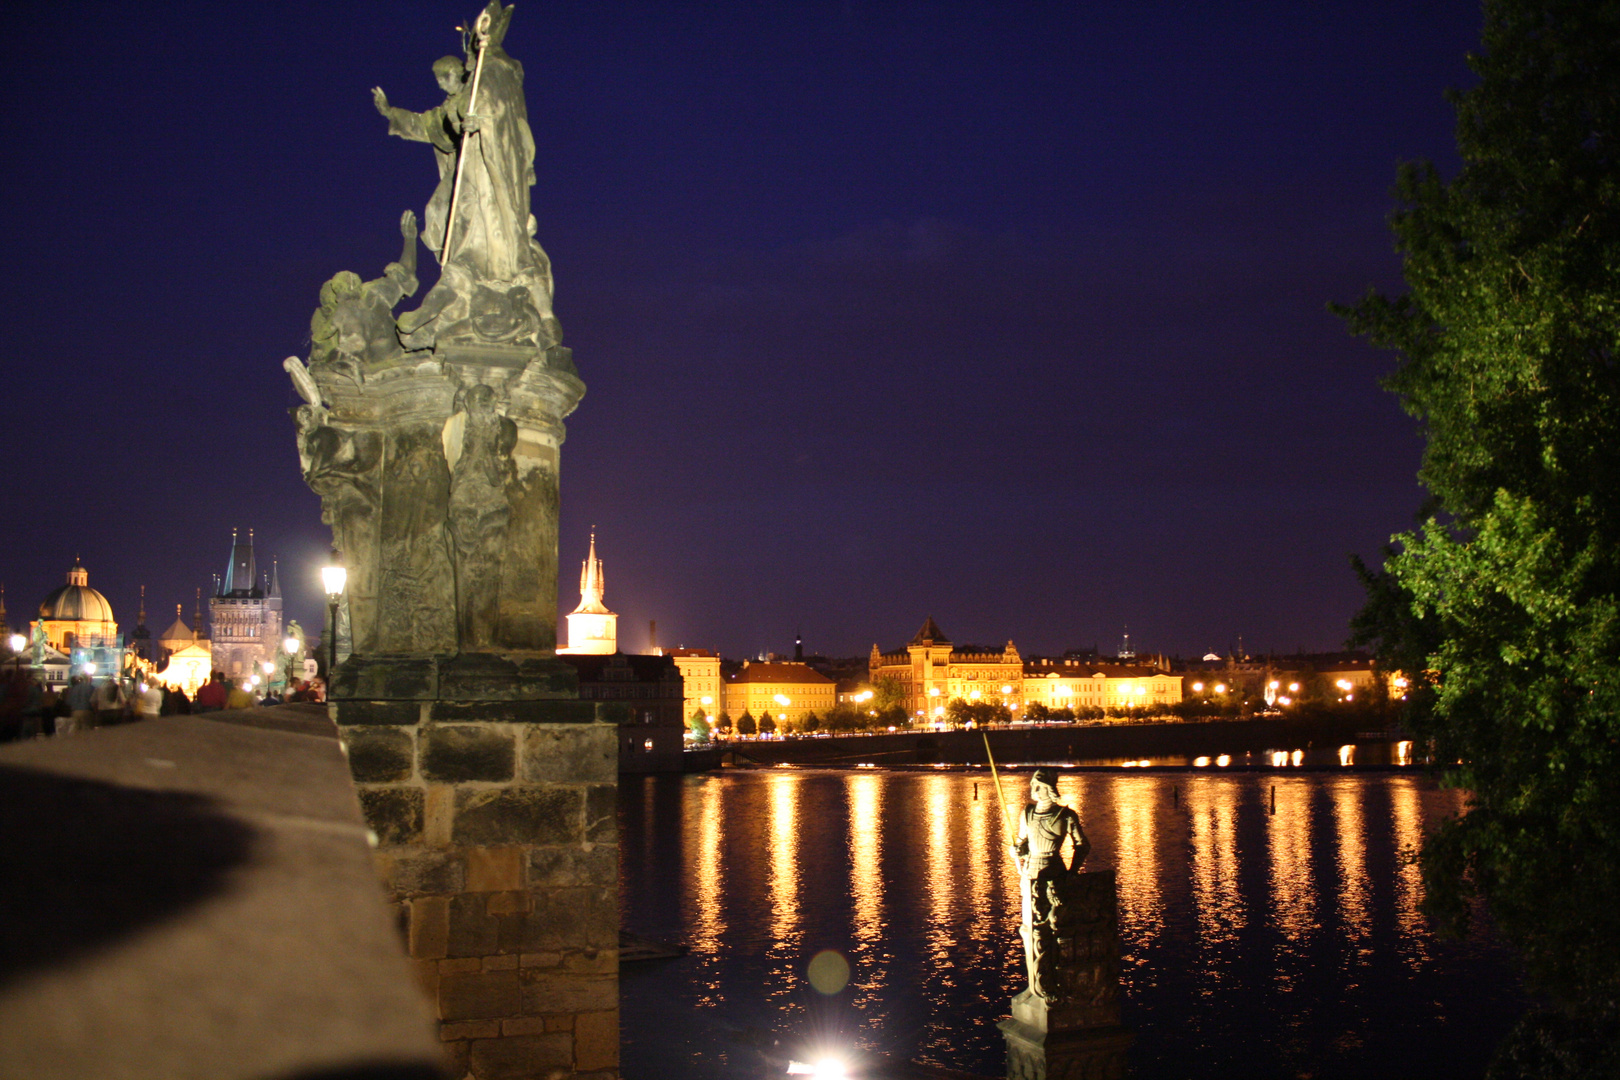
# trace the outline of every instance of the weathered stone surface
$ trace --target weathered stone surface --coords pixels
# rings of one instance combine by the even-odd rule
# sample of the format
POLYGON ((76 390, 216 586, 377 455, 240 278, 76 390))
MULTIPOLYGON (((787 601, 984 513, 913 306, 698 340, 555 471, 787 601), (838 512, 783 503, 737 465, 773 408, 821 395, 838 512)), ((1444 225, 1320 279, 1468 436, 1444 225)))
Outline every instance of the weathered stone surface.
POLYGON ((559 844, 579 841, 582 837, 583 796, 578 789, 518 786, 499 789, 458 790, 452 834, 455 842, 463 844, 500 844, 504 843, 559 844))
POLYGON ((582 1014, 576 1018, 574 1027, 575 1043, 575 1068, 580 1071, 617 1069, 619 1062, 619 1012, 615 1009, 582 1014))
MULTIPOLYGON (((536 953, 543 951, 586 948, 592 944, 592 929, 591 888, 553 888, 534 890, 535 905, 527 920, 521 952, 536 953)), ((615 919, 615 940, 617 932, 617 923, 615 919)))
POLYGON ((618 944, 619 917, 617 887, 534 889, 535 905, 526 922, 522 951, 536 953, 549 950, 600 949, 616 949, 618 944))
POLYGON ((439 984, 439 1016, 447 1021, 500 1018, 520 1013, 521 999, 518 970, 460 974, 441 974, 439 984))
MULTIPOLYGON (((437 669, 433 659, 425 657, 378 657, 356 656, 339 664, 333 681, 331 698, 339 703, 340 718, 344 707, 353 704, 356 699, 370 703, 417 701, 436 698, 438 694, 437 669)), ((394 721, 405 723, 417 722, 414 715, 410 720, 394 721)), ((390 722, 383 720, 366 720, 370 723, 390 722)))
POLYGON ((465 893, 450 898, 448 908, 447 955, 451 957, 480 957, 497 952, 499 948, 501 916, 490 915, 487 910, 486 898, 478 894, 465 893))
POLYGON ((589 726, 541 727, 526 730, 523 734, 522 779, 528 782, 577 782, 615 784, 617 771, 617 732, 608 726, 593 724, 589 726))
POLYGON ((371 725, 413 725, 419 723, 421 716, 421 704, 414 701, 369 701, 345 700, 332 703, 336 714, 336 723, 341 727, 371 725))
POLYGON ((394 726, 357 726, 344 728, 342 738, 348 754, 351 771, 355 780, 361 782, 385 783, 410 780, 413 774, 415 749, 410 729, 394 726))
POLYGON ((477 1020, 473 1021, 448 1022, 441 1025, 440 1035, 441 1041, 449 1041, 461 1039, 488 1038, 498 1037, 501 1033, 501 1022, 497 1020, 477 1020))
POLYGON ((521 1011, 526 1015, 556 1012, 578 1013, 616 1009, 618 1004, 618 986, 616 978, 609 976, 586 975, 551 969, 525 968, 516 973, 521 977, 521 1011))
POLYGON ((589 890, 587 900, 587 946, 599 949, 618 948, 620 921, 617 884, 611 886, 589 890))
POLYGON ((569 1033, 520 1035, 473 1042, 470 1063, 473 1076, 480 1080, 524 1080, 553 1074, 552 1070, 569 1070, 573 1062, 573 1035, 569 1033))
POLYGON ((586 840, 593 843, 617 844, 617 788, 615 783, 590 785, 586 790, 586 803, 585 814, 586 840))
POLYGON ((470 781, 506 781, 514 778, 516 755, 515 738, 511 733, 484 725, 430 726, 422 730, 421 765, 423 777, 429 780, 452 783, 470 781))
POLYGON ((453 850, 427 848, 395 853, 386 880, 394 894, 408 897, 423 894, 449 894, 459 892, 465 888, 466 868, 462 854, 453 850))
POLYGON ((431 716, 434 721, 448 723, 489 722, 500 723, 593 723, 594 707, 591 703, 559 698, 538 698, 534 699, 508 699, 488 701, 437 701, 432 704, 431 716))
POLYGON ((568 886, 585 886, 611 884, 617 881, 618 854, 617 845, 599 844, 587 851, 575 846, 534 847, 528 850, 529 881, 535 885, 568 886))
POLYGON ((421 838, 423 825, 423 791, 417 788, 403 788, 359 786, 358 791, 359 801, 368 825, 377 835, 380 844, 388 845, 413 843, 421 838))
POLYGON ((634 719, 634 709, 629 703, 618 701, 596 702, 594 706, 596 720, 601 723, 608 724, 616 726, 629 723, 634 719))
POLYGON ((519 890, 524 887, 525 863, 523 847, 515 845, 467 848, 465 852, 467 861, 467 890, 477 892, 493 892, 519 890))
POLYGON ((412 958, 431 959, 443 958, 448 955, 449 901, 448 897, 419 897, 410 902, 409 943, 409 953, 412 958))

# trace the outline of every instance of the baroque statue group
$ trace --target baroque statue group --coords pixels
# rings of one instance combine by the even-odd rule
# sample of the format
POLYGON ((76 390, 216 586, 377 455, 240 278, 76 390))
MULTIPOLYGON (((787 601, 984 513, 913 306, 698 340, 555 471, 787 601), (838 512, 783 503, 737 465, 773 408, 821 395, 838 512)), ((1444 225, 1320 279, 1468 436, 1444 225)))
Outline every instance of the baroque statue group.
POLYGON ((401 216, 402 254, 372 281, 345 270, 324 283, 311 323, 309 356, 283 361, 305 404, 294 410, 302 474, 317 493, 350 577, 337 635, 345 653, 363 657, 537 654, 554 647, 558 451, 565 417, 584 394, 552 308, 553 278, 530 205, 536 149, 527 117, 522 66, 502 48, 513 10, 494 0, 462 34, 463 55, 442 57, 431 68, 444 100, 419 113, 393 105, 380 87, 371 92, 388 134, 429 145, 438 177, 420 221, 409 209, 401 216), (418 292, 418 242, 438 265, 438 278, 413 311, 394 310, 418 292))

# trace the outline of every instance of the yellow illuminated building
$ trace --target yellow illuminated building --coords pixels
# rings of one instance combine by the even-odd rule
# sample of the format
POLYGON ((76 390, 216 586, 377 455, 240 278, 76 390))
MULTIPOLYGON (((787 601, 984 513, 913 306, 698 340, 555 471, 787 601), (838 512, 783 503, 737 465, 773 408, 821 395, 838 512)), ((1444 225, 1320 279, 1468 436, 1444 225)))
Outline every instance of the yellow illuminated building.
POLYGON ((684 696, 683 716, 688 723, 700 709, 711 722, 723 710, 723 694, 719 654, 707 650, 676 648, 666 651, 672 657, 683 678, 684 696))
POLYGON ((811 712, 823 717, 836 703, 836 682, 802 663, 745 662, 742 671, 724 683, 723 706, 735 722, 745 711, 757 718, 767 711, 779 720, 798 721, 811 712))
POLYGON ((1173 705, 1182 701, 1182 678, 1163 670, 1145 666, 1107 664, 1065 658, 1033 661, 1024 667, 1023 692, 1026 705, 1038 703, 1050 709, 1071 708, 1136 708, 1154 704, 1173 705))
POLYGON ((1024 707, 1024 665, 1013 642, 1008 641, 1002 651, 957 651, 930 616, 916 635, 903 649, 884 654, 874 643, 868 664, 871 681, 890 680, 901 688, 908 712, 914 716, 942 714, 947 703, 955 697, 971 702, 1005 703, 1016 715, 1024 707))
POLYGON ((111 607, 104 595, 88 585, 88 573, 77 560, 67 573, 67 583, 53 591, 40 605, 37 627, 50 647, 67 655, 75 648, 90 649, 116 647, 118 630, 111 607))
POLYGON ((580 585, 581 599, 575 610, 566 616, 568 645, 555 650, 560 654, 610 655, 618 651, 616 636, 616 614, 607 609, 604 602, 605 580, 601 563, 596 554, 593 529, 587 559, 583 565, 580 585))
POLYGON ((888 680, 901 687, 908 712, 915 716, 941 716, 951 699, 1006 704, 1016 717, 1033 703, 1050 708, 1138 708, 1154 704, 1172 705, 1182 701, 1182 679, 1159 667, 1100 663, 1095 661, 1068 659, 1024 661, 1011 640, 1000 652, 969 648, 957 650, 930 616, 914 638, 903 649, 884 653, 874 644, 868 663, 871 681, 888 680))

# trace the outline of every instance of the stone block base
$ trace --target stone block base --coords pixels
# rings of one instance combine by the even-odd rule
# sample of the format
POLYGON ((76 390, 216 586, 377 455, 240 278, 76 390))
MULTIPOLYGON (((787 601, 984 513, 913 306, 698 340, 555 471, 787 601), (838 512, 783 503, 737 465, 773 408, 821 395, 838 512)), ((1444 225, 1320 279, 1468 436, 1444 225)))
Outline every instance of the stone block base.
POLYGON ((1120 1026, 1050 1034, 1016 1019, 1006 1019, 997 1024, 1007 1040, 1007 1080, 1124 1080, 1127 1074, 1127 1052, 1134 1039, 1133 1034, 1120 1026))
MULTIPOLYGON (((594 703, 562 698, 492 700, 336 701, 334 711, 367 822, 379 839, 373 858, 397 909, 417 982, 432 1003, 454 1076, 483 1079, 616 1076, 618 1058, 617 737, 615 725, 595 718, 594 703)), ((492 666, 478 661, 458 674, 482 674, 492 666)))

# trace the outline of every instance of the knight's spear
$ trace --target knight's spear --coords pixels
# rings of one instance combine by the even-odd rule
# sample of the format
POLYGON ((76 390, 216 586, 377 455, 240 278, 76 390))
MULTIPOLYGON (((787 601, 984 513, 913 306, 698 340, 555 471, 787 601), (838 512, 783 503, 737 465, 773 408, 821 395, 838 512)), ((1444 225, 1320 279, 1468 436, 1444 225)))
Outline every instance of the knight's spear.
POLYGON ((1009 855, 1017 866, 1016 842, 1008 806, 999 780, 999 776, 988 739, 988 732, 985 728, 980 730, 984 739, 987 757, 992 772, 993 782, 997 792, 1007 833, 1009 855))
MULTIPOLYGON (((470 133, 464 133, 457 159, 456 172, 446 222, 444 241, 441 250, 441 266, 447 265, 450 254, 450 244, 468 148, 468 135, 479 133, 475 131, 470 133)), ((473 80, 468 101, 467 116, 473 116, 476 111, 476 102, 489 33, 490 13, 486 10, 479 15, 474 26, 474 38, 477 44, 477 55, 473 80)))

